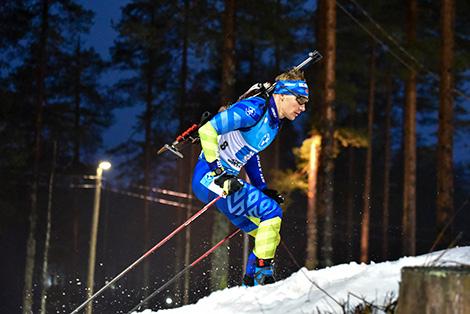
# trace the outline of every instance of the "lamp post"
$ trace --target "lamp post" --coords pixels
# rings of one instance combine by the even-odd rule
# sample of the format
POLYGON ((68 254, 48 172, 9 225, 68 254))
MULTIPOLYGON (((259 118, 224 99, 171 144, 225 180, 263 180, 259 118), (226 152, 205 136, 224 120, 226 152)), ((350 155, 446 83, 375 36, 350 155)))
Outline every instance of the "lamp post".
MULTIPOLYGON (((100 198, 102 182, 102 176, 103 170, 107 170, 111 168, 111 164, 107 161, 100 162, 96 171, 96 182, 95 187, 94 206, 92 220, 92 224, 90 238, 90 246, 88 266, 87 287, 87 297, 89 298, 93 295, 94 277, 95 270, 96 250, 96 246, 99 220, 100 198)), ((92 301, 87 305, 86 314, 92 314, 92 301)))

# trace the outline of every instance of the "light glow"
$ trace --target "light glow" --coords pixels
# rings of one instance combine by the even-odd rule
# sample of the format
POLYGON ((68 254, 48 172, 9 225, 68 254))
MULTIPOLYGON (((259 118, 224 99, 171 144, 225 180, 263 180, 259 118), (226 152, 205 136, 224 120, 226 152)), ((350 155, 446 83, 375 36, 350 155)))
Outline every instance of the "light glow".
POLYGON ((104 170, 109 170, 111 167, 111 163, 108 161, 104 161, 100 162, 98 167, 104 170))

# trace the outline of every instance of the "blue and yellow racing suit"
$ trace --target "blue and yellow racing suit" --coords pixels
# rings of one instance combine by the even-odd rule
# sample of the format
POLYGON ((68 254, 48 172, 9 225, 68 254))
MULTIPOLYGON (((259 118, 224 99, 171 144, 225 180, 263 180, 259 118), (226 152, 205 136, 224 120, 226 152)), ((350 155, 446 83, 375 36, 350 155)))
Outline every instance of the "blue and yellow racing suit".
POLYGON ((253 276, 255 259, 272 259, 280 240, 279 230, 281 226, 282 210, 278 203, 262 192, 267 186, 262 172, 258 153, 267 147, 275 139, 281 124, 273 97, 269 97, 268 101, 260 97, 251 97, 236 103, 216 115, 199 129, 199 133, 203 150, 194 171, 192 183, 193 190, 198 199, 206 204, 218 196, 208 188, 211 178, 211 165, 216 159, 227 173, 237 176, 244 166, 252 184, 245 182, 240 190, 221 199, 216 204, 217 208, 230 219, 233 224, 255 238, 255 245, 247 266, 247 275, 253 276))

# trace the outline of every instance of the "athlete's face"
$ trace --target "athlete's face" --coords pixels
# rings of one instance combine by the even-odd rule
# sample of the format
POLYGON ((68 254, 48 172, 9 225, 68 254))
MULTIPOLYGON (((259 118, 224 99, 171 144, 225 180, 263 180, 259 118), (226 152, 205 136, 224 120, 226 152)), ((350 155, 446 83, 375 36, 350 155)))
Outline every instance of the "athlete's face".
POLYGON ((280 95, 279 108, 278 107, 279 114, 279 118, 286 118, 292 121, 296 119, 305 109, 306 104, 308 100, 306 97, 290 95, 280 95))

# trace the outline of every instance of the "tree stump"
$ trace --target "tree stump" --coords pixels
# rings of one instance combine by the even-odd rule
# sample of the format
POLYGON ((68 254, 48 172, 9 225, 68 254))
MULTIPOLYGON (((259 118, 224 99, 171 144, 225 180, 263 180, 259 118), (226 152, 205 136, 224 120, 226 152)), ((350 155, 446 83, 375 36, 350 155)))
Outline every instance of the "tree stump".
POLYGON ((470 267, 466 266, 464 267, 404 267, 401 271, 401 279, 397 311, 398 314, 424 313, 435 314, 466 314, 470 313, 470 267))

